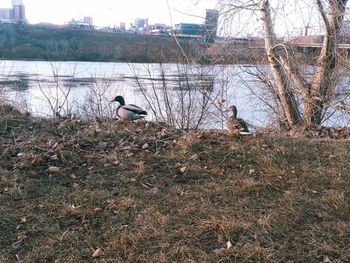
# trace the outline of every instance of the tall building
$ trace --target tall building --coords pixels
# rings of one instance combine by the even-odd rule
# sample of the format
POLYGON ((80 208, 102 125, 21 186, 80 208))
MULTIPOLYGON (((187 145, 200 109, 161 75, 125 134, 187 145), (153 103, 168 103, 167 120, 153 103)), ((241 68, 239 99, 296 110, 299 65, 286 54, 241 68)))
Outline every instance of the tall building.
POLYGON ((26 22, 25 12, 25 8, 23 4, 23 0, 12 0, 12 8, 0 8, 0 18, 1 20, 5 20, 9 22, 26 22))
POLYGON ((83 19, 83 23, 85 23, 89 25, 89 26, 93 26, 93 18, 90 16, 84 16, 83 19))
POLYGON ((137 18, 136 20, 135 18, 134 25, 136 29, 147 28, 148 26, 148 18, 137 18))
POLYGON ((219 11, 214 9, 207 9, 206 12, 205 23, 207 42, 213 43, 217 33, 219 15, 219 11))
POLYGON ((23 4, 23 0, 12 0, 13 11, 13 15, 12 19, 16 22, 24 22, 26 21, 25 12, 25 6, 23 4))
POLYGON ((214 43, 214 42, 217 32, 219 16, 219 11, 218 11, 214 9, 207 9, 204 24, 182 23, 176 24, 174 34, 182 37, 186 37, 199 38, 203 41, 207 43, 214 43))
POLYGON ((13 13, 12 9, 8 8, 0 8, 0 19, 6 20, 10 20, 12 16, 12 12, 13 13))
POLYGON ((205 23, 206 25, 210 25, 214 27, 217 27, 218 23, 219 13, 219 11, 215 9, 207 9, 206 12, 205 23))
POLYGON ((125 32, 126 30, 126 26, 125 22, 120 22, 120 24, 119 28, 121 32, 125 32))

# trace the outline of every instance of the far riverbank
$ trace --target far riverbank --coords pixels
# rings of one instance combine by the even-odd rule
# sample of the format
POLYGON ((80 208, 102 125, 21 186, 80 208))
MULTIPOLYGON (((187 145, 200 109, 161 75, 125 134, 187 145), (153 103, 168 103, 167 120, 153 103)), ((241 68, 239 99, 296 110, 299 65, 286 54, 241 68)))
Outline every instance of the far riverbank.
POLYGON ((150 63, 171 63, 186 62, 208 64, 217 63, 233 64, 231 63, 250 64, 262 63, 265 59, 262 42, 257 40, 234 43, 216 43, 212 44, 204 43, 197 39, 183 38, 177 39, 182 48, 180 49, 178 44, 172 36, 165 36, 143 35, 103 32, 95 30, 77 29, 59 26, 14 24, 0 24, 0 58, 10 60, 30 60, 61 61, 117 62, 150 63))

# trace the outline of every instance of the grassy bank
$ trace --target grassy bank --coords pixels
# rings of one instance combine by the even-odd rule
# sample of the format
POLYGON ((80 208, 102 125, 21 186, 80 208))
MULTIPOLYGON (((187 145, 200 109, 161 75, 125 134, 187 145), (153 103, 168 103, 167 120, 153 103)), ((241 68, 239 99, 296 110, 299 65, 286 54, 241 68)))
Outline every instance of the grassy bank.
POLYGON ((40 119, 29 117, 7 108, 2 108, 0 116, 0 262, 331 262, 349 262, 350 226, 350 162, 348 158, 350 151, 350 140, 317 140, 266 135, 239 139, 230 137, 223 133, 193 132, 186 133, 163 126, 143 122, 128 124, 117 122, 88 123, 77 120, 40 119))

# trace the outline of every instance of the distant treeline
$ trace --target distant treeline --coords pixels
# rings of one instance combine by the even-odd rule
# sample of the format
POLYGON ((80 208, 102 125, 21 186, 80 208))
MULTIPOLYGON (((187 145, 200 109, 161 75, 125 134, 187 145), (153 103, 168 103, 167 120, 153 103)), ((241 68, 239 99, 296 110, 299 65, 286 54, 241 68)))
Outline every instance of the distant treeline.
POLYGON ((179 39, 179 45, 172 36, 137 35, 131 34, 112 33, 93 30, 75 29, 66 27, 37 25, 15 24, 0 24, 0 59, 27 60, 71 61, 139 62, 146 63, 173 62, 187 62, 185 61, 208 63, 230 63, 234 62, 253 63, 254 58, 249 51, 241 52, 231 52, 231 55, 227 56, 220 49, 220 45, 212 45, 206 44, 194 39, 179 39))

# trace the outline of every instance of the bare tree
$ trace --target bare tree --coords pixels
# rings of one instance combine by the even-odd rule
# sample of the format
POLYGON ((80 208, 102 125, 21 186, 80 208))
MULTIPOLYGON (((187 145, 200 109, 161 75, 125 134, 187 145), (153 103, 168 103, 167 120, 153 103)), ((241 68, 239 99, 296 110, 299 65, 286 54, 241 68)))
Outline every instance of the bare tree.
POLYGON ((338 60, 339 56, 337 52, 339 37, 346 9, 347 0, 313 0, 308 3, 308 8, 312 9, 320 19, 323 30, 323 40, 320 46, 320 50, 311 77, 306 76, 302 63, 296 62, 293 47, 278 40, 276 36, 276 28, 273 17, 273 12, 278 12, 278 6, 283 6, 282 1, 271 1, 276 5, 275 10, 271 5, 269 0, 231 1, 222 0, 220 1, 224 15, 237 15, 238 11, 253 12, 259 17, 261 31, 265 42, 265 50, 269 64, 270 64, 273 78, 273 93, 280 105, 287 126, 291 128, 303 125, 321 125, 327 109, 333 99, 338 76, 336 72, 339 65, 338 60))

